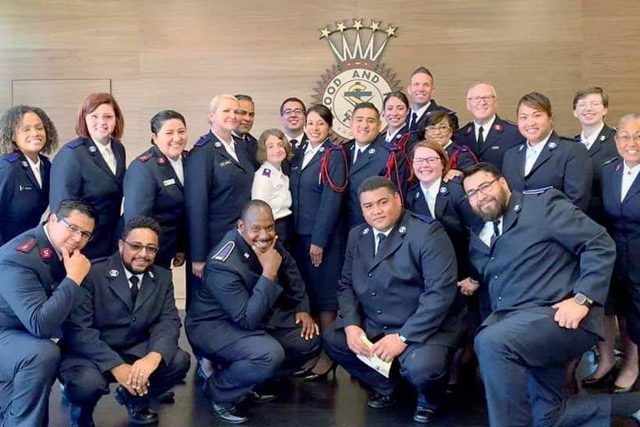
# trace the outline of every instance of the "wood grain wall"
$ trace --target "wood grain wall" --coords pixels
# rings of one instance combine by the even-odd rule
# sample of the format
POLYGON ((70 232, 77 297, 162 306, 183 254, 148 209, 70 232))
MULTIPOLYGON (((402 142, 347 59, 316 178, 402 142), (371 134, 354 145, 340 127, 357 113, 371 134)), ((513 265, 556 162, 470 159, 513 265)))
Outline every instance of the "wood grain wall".
POLYGON ((436 101, 457 110, 464 123, 468 118, 463 102, 470 84, 481 79, 493 82, 498 89, 500 115, 513 120, 515 102, 525 93, 536 89, 550 96, 554 107, 556 129, 566 135, 574 135, 578 128, 571 112, 571 101, 576 89, 599 84, 611 94, 609 122, 613 124, 625 113, 639 111, 640 11, 638 0, 438 0, 345 0, 341 1, 259 0, 117 0, 95 1, 71 0, 0 0, 0 111, 15 103, 28 103, 45 108, 55 121, 63 142, 73 137, 73 122, 81 100, 89 91, 110 90, 117 98, 125 114, 125 136, 129 160, 146 148, 149 140, 148 119, 158 110, 172 108, 186 114, 191 143, 207 130, 206 109, 211 96, 221 93, 246 93, 253 96, 257 105, 254 135, 269 127, 279 126, 278 107, 283 98, 294 95, 310 102, 318 78, 336 62, 326 43, 319 39, 319 29, 343 20, 375 18, 400 28, 383 55, 382 62, 391 67, 406 86, 409 73, 419 65, 426 65, 435 74, 436 101))

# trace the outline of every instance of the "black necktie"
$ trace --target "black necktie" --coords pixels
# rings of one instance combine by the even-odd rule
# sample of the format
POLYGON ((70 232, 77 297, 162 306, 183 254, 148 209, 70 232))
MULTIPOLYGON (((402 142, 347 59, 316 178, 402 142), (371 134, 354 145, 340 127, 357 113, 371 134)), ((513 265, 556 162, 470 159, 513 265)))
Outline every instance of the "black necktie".
POLYGON ((479 147, 484 143, 484 139, 483 132, 484 130, 482 126, 480 126, 478 130, 478 133, 477 144, 479 147))
POLYGON ((500 235, 500 228, 499 230, 500 220, 498 219, 493 221, 493 232, 494 232, 491 238, 491 242, 492 246, 495 241, 500 235))
POLYGON ((410 130, 415 131, 413 130, 417 130, 417 113, 414 111, 411 116, 410 130))
POLYGON ((298 140, 296 139, 292 139, 289 141, 290 143, 293 147, 297 147, 298 143, 298 140))
POLYGON ((380 233, 377 235, 378 243, 377 248, 375 252, 376 255, 377 253, 378 252, 379 252, 382 242, 386 239, 387 236, 385 234, 381 233, 380 233))
POLYGON ((129 280, 131 284, 130 290, 132 298, 133 303, 135 306, 136 299, 138 295, 139 291, 139 285, 138 287, 139 281, 139 277, 136 275, 132 275, 129 280))

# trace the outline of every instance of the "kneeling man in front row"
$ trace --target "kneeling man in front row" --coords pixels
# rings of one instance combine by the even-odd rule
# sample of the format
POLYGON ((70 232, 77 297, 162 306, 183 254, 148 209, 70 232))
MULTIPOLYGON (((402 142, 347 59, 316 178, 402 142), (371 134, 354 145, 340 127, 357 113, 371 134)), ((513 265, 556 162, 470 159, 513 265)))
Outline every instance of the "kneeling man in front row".
POLYGON ((186 332, 195 353, 210 359, 218 368, 206 381, 205 394, 211 403, 214 414, 223 421, 230 423, 243 423, 248 419, 237 411, 235 404, 246 396, 262 404, 276 397, 261 393, 260 386, 274 376, 300 367, 320 352, 318 327, 309 315, 309 303, 299 271, 292 257, 277 240, 273 215, 270 206, 261 200, 252 200, 245 205, 236 229, 229 231, 208 257, 203 285, 198 291, 188 309, 186 321, 186 332))
POLYGON ((367 403, 370 408, 382 408, 393 404, 399 374, 405 378, 416 388, 418 395, 414 421, 424 423, 433 420, 442 402, 446 389, 451 358, 461 334, 464 307, 457 295, 456 284, 457 266, 453 247, 444 229, 438 222, 418 216, 403 209, 400 195, 391 181, 381 177, 370 177, 363 182, 358 191, 361 208, 367 224, 354 227, 349 234, 346 256, 338 291, 339 313, 334 330, 327 331, 324 336, 326 350, 332 359, 342 366, 354 377, 374 391, 367 403), (392 362, 390 376, 386 378, 361 361, 358 356, 376 356, 383 361, 392 362), (364 338, 373 343, 372 347, 366 346, 364 338))
POLYGON ((158 248, 160 227, 153 219, 146 217, 135 217, 127 222, 122 237, 118 243, 120 250, 110 257, 95 261, 82 287, 83 293, 64 327, 63 357, 60 370, 60 380, 65 386, 65 394, 70 403, 71 426, 93 427, 92 412, 101 396, 109 393, 109 384, 114 381, 119 384, 115 392, 116 400, 127 408, 130 422, 134 424, 149 424, 158 422, 158 415, 149 408, 149 399, 166 392, 185 377, 190 365, 190 356, 178 347, 181 324, 175 302, 171 271, 153 264, 158 248))

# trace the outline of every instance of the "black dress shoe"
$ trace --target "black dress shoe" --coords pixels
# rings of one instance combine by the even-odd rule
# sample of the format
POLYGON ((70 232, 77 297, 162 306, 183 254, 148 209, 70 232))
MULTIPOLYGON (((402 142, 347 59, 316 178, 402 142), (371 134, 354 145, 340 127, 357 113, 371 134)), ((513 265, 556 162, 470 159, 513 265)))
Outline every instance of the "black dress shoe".
POLYGON ((394 404, 396 399, 394 394, 386 395, 382 395, 378 393, 373 393, 369 398, 367 402, 367 406, 371 408, 378 409, 388 407, 394 404))
POLYGON ((272 394, 260 393, 256 391, 252 391, 247 395, 247 399, 252 402, 260 404, 271 402, 277 399, 278 395, 272 394))
POLYGON ((436 418, 436 414, 433 410, 419 406, 417 406, 414 414, 413 419, 415 422, 424 424, 428 423, 432 421, 436 418))
POLYGON ((338 365, 334 362, 329 368, 328 370, 323 373, 316 373, 311 370, 309 371, 308 375, 304 376, 303 381, 309 382, 313 382, 324 381, 328 379, 329 373, 332 373, 335 380, 336 375, 336 370, 338 365))
POLYGON ((93 407, 82 406, 78 406, 70 404, 69 410, 70 418, 70 427, 96 427, 92 417, 93 411, 93 407))
POLYGON ((582 388, 589 389, 601 389, 610 388, 613 386, 615 378, 619 370, 614 366, 605 374, 599 378, 594 378, 590 376, 581 380, 582 388))
POLYGON ((212 402, 211 404, 212 410, 215 416, 220 420, 227 423, 234 424, 240 424, 244 423, 248 421, 247 417, 239 414, 235 406, 233 405, 229 405, 217 404, 212 402))
POLYGON ((133 398, 124 387, 118 386, 115 391, 115 395, 116 401, 127 408, 129 421, 131 423, 141 425, 154 424, 158 422, 158 417, 157 413, 149 408, 148 406, 133 402, 133 398))

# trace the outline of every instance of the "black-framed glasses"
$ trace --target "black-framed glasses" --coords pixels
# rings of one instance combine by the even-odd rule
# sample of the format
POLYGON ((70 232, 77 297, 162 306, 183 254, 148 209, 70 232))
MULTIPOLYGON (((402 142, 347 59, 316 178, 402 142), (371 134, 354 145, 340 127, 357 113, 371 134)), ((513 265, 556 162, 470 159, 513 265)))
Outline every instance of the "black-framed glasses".
POLYGON ((414 158, 413 160, 413 164, 426 164, 424 163, 431 165, 436 164, 441 161, 440 157, 436 156, 430 156, 432 157, 420 158, 414 158))
POLYGON ((497 98, 493 95, 486 95, 484 96, 478 96, 468 97, 467 100, 473 103, 478 103, 482 101, 485 102, 489 102, 497 98))
POLYGON ((156 255, 160 248, 154 245, 144 245, 140 243, 136 242, 130 242, 126 240, 123 241, 128 245, 130 249, 136 253, 140 252, 142 249, 146 249, 147 254, 152 255, 156 255))
POLYGON ((493 184, 494 183, 499 180, 499 178, 495 178, 494 180, 480 184, 476 189, 469 190, 466 194, 467 198, 470 200, 474 198, 478 195, 479 192, 486 194, 488 193, 486 193, 493 184))
POLYGON ((640 134, 633 135, 633 136, 629 135, 625 135, 617 134, 614 137, 615 140, 621 143, 627 144, 633 140, 636 143, 640 143, 640 134))
POLYGON ((82 238, 86 240, 87 242, 92 240, 94 235, 90 232, 82 230, 81 228, 74 224, 70 223, 63 217, 58 217, 66 226, 73 234, 80 234, 82 238))
POLYGON ((440 125, 436 126, 432 125, 430 126, 426 126, 425 131, 429 133, 434 133, 438 132, 439 133, 443 133, 451 131, 451 127, 450 127, 446 125, 440 125))
POLYGON ((300 115, 304 115, 305 111, 303 109, 299 108, 296 108, 292 109, 287 109, 283 110, 282 114, 283 116, 300 115))

